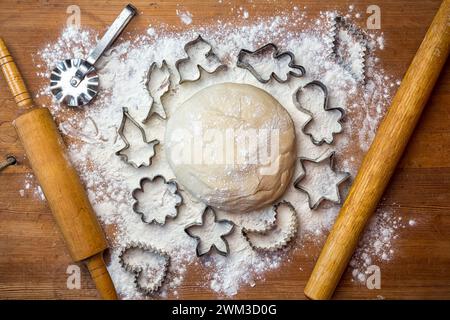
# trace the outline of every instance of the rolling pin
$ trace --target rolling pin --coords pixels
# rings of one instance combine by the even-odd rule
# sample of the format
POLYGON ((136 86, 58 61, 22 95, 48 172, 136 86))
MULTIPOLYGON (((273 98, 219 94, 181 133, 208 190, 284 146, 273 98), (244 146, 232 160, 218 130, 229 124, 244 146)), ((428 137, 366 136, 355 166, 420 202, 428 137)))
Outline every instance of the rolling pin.
POLYGON ((35 107, 19 71, 3 40, 0 37, 0 66, 18 107, 28 111, 16 119, 13 123, 33 170, 42 189, 55 219, 62 233, 71 256, 75 262, 82 261, 86 264, 100 294, 103 299, 117 299, 117 295, 103 258, 103 253, 108 245, 102 230, 75 169, 70 162, 65 149, 64 143, 50 112, 47 108, 35 107))
POLYGON ((330 299, 358 243, 363 230, 376 207, 410 138, 442 68, 445 63, 449 53, 450 37, 449 31, 450 11, 450 0, 444 0, 441 5, 399 88, 386 115, 381 123, 369 150, 363 160, 362 164, 319 257, 304 291, 305 295, 311 299, 330 299))

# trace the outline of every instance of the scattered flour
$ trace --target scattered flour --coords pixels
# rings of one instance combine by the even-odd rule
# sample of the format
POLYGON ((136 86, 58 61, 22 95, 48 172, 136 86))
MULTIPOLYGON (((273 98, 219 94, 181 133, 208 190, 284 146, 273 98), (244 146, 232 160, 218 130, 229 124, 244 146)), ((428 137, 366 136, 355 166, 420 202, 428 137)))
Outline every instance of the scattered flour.
MULTIPOLYGON (((138 187, 141 178, 162 175, 167 179, 175 178, 165 159, 164 146, 165 121, 153 116, 144 126, 148 139, 158 139, 162 142, 155 147, 156 153, 151 166, 135 169, 114 154, 124 145, 116 131, 122 120, 122 107, 128 107, 131 116, 138 121, 145 119, 152 101, 145 87, 146 74, 152 62, 166 60, 173 74, 173 86, 163 101, 168 117, 176 111, 177 106, 201 89, 215 83, 227 82, 248 83, 264 89, 275 97, 290 113, 296 127, 298 157, 316 158, 330 151, 336 151, 336 169, 349 172, 354 178, 363 155, 372 141, 376 128, 390 101, 396 82, 380 68, 375 52, 384 43, 373 35, 367 62, 367 84, 363 88, 347 69, 330 58, 330 37, 328 32, 334 13, 326 12, 313 19, 307 16, 306 11, 295 8, 274 17, 259 18, 243 26, 232 21, 217 21, 189 30, 193 15, 183 10, 177 10, 177 14, 186 26, 186 31, 174 33, 168 26, 151 26, 141 34, 119 42, 102 57, 98 66, 101 90, 96 100, 87 108, 75 110, 61 106, 51 101, 47 84, 38 94, 41 104, 48 105, 64 136, 71 158, 87 188, 89 197, 100 220, 106 226, 110 226, 107 236, 111 244, 111 259, 109 269, 119 294, 125 299, 144 298, 133 286, 133 277, 120 266, 118 256, 120 249, 131 241, 140 241, 166 251, 171 257, 171 264, 168 278, 160 293, 161 297, 178 297, 178 289, 191 265, 198 265, 206 271, 198 285, 208 287, 219 295, 234 296, 242 285, 255 286, 258 280, 264 279, 265 272, 290 262, 288 250, 270 254, 260 254, 252 250, 238 228, 251 225, 255 230, 273 223, 274 216, 270 208, 247 214, 221 214, 221 218, 231 219, 238 227, 229 237, 230 255, 225 257, 216 254, 199 260, 195 255, 196 242, 183 231, 188 224, 200 221, 204 206, 182 188, 183 205, 179 207, 178 217, 162 226, 145 224, 133 210, 131 192, 138 187), (333 145, 316 146, 299 130, 309 117, 297 109, 292 100, 292 93, 311 80, 320 80, 329 88, 330 106, 341 107, 347 112, 343 133, 336 135, 333 145), (294 78, 284 84, 273 82, 261 85, 248 71, 236 67, 236 56, 241 47, 253 50, 268 42, 275 42, 281 49, 294 51, 297 63, 306 68, 306 77, 294 78), (228 65, 228 70, 212 75, 204 75, 200 81, 178 86, 178 75, 174 67, 175 61, 184 56, 183 46, 186 42, 194 39, 199 33, 210 42, 218 56, 228 65)), ((83 58, 94 47, 98 34, 91 30, 65 29, 57 39, 40 50, 35 58, 41 66, 37 74, 46 80, 57 61, 70 57, 83 58)), ((311 211, 305 194, 295 189, 291 184, 282 199, 291 202, 297 213, 300 226, 297 246, 304 234, 319 239, 330 229, 339 210, 338 206, 326 203, 317 210, 311 211)), ((373 256, 386 260, 392 257, 391 241, 395 236, 395 220, 392 213, 377 214, 356 255, 356 261, 366 255, 368 259, 353 263, 356 277, 360 278, 365 266, 373 256)), ((349 39, 349 49, 356 49, 359 44, 349 39)), ((297 165, 294 178, 301 174, 301 166, 297 165)), ((348 183, 342 195, 346 194, 348 183)))
POLYGON ((181 10, 177 9, 176 12, 177 15, 180 19, 182 23, 186 25, 190 25, 192 23, 192 19, 193 15, 188 11, 181 10))

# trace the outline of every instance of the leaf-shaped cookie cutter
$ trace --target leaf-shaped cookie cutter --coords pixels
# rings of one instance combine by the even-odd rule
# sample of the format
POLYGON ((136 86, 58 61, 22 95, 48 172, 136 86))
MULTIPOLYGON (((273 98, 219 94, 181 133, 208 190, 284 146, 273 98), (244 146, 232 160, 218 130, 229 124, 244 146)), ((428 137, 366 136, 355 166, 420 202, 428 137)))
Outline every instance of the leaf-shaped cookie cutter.
POLYGON ((187 55, 187 57, 180 59, 175 62, 175 66, 177 70, 180 77, 179 84, 186 82, 193 82, 198 81, 201 77, 203 72, 210 74, 223 70, 227 69, 226 65, 221 63, 218 67, 211 71, 206 70, 204 67, 199 64, 195 64, 199 72, 198 77, 194 79, 183 79, 180 70, 179 66, 183 63, 190 61, 191 59, 188 52, 189 48, 194 46, 202 42, 208 45, 211 48, 205 54, 205 58, 214 57, 220 62, 220 60, 216 54, 214 53, 212 45, 201 37, 199 34, 196 39, 188 42, 184 45, 184 50, 187 55))
POLYGON ((328 91, 327 87, 321 82, 317 80, 314 80, 299 88, 294 92, 293 97, 293 102, 296 107, 301 111, 307 114, 310 118, 302 125, 301 130, 304 134, 309 136, 312 142, 316 145, 320 146, 325 142, 328 144, 332 144, 334 140, 334 135, 341 133, 343 130, 343 125, 342 120, 345 116, 345 112, 342 108, 336 107, 332 107, 334 108, 328 106, 328 99, 329 101, 328 91), (317 86, 322 90, 324 95, 323 110, 328 111, 336 110, 340 112, 341 115, 337 121, 340 124, 341 128, 339 131, 332 132, 332 138, 330 142, 328 142, 323 138, 320 140, 315 140, 312 134, 306 132, 307 126, 314 121, 314 116, 312 112, 304 108, 299 101, 299 96, 304 89, 312 86, 317 86))
POLYGON ((294 182, 294 186, 296 189, 306 193, 308 197, 308 204, 310 209, 313 210, 317 209, 323 200, 327 200, 335 204, 341 204, 342 200, 340 195, 339 186, 349 178, 350 178, 350 173, 346 172, 338 171, 345 175, 341 180, 336 183, 336 190, 338 199, 337 201, 333 201, 324 196, 322 196, 314 203, 311 202, 311 197, 308 191, 300 186, 299 185, 300 181, 305 177, 307 173, 305 169, 304 162, 310 162, 318 164, 329 160, 329 165, 331 169, 335 172, 334 167, 334 163, 335 153, 336 152, 332 151, 329 156, 322 159, 318 158, 316 159, 312 159, 304 157, 299 158, 302 169, 303 172, 300 175, 294 182))
POLYGON ((134 284, 137 289, 144 294, 149 295, 156 293, 160 289, 164 282, 167 277, 168 272, 170 263, 170 256, 165 252, 150 245, 145 244, 140 242, 131 242, 119 251, 119 262, 122 267, 127 271, 134 274, 134 284), (164 264, 161 271, 162 271, 161 276, 149 287, 142 287, 139 282, 140 277, 142 276, 144 271, 141 266, 135 265, 131 265, 125 262, 124 256, 128 251, 134 249, 139 249, 150 252, 163 258, 164 260, 164 264))
POLYGON ((217 219, 217 216, 213 208, 209 207, 206 207, 203 212, 201 218, 201 223, 193 223, 185 227, 184 231, 191 237, 197 241, 196 252, 197 257, 200 257, 209 254, 214 250, 218 253, 223 256, 229 256, 229 245, 226 237, 232 233, 235 229, 235 225, 232 221, 224 219, 217 219), (229 224, 232 226, 228 232, 220 236, 221 240, 225 243, 226 251, 222 251, 214 244, 212 244, 208 251, 200 254, 200 244, 202 240, 200 237, 196 236, 189 231, 190 227, 203 226, 205 223, 205 219, 206 215, 210 210, 214 216, 214 223, 224 223, 229 224))
POLYGON ((290 76, 299 77, 304 76, 306 72, 304 67, 300 65, 294 64, 295 56, 292 51, 288 51, 280 52, 277 46, 273 43, 269 43, 253 51, 245 49, 241 49, 238 54, 237 63, 236 65, 241 68, 246 69, 261 83, 268 83, 272 79, 273 79, 280 83, 284 83, 289 82, 290 76), (264 79, 256 70, 251 63, 243 61, 244 55, 259 56, 265 52, 265 50, 273 50, 272 59, 279 60, 287 55, 290 59, 288 65, 290 68, 299 70, 299 74, 291 70, 286 74, 286 79, 282 79, 274 72, 271 73, 268 79, 264 79))
POLYGON ((362 48, 360 54, 362 71, 361 78, 357 79, 358 75, 356 75, 350 70, 348 70, 355 78, 365 84, 366 76, 366 59, 368 48, 368 42, 367 35, 359 28, 354 24, 348 23, 344 17, 340 16, 336 16, 333 20, 331 28, 331 32, 332 42, 331 52, 330 56, 335 59, 338 63, 342 64, 342 59, 338 57, 338 52, 337 52, 339 37, 339 30, 344 29, 359 42, 362 48))
POLYGON ((274 224, 270 229, 263 231, 256 231, 244 228, 242 228, 242 233, 244 237, 253 249, 257 251, 264 251, 273 252, 285 248, 292 240, 296 236, 298 229, 298 217, 294 207, 289 201, 283 200, 273 206, 276 213, 276 219, 280 218, 278 210, 280 206, 286 206, 288 209, 290 214, 289 218, 290 222, 283 238, 279 241, 267 247, 258 246, 257 244, 252 242, 252 234, 262 236, 269 236, 271 231, 275 231, 278 225, 277 219, 274 224))
POLYGON ((125 126, 127 119, 133 123, 139 130, 143 139, 144 143, 153 145, 153 148, 160 143, 158 139, 154 139, 150 141, 147 141, 146 134, 144 128, 133 118, 131 116, 128 111, 128 108, 124 107, 123 110, 123 115, 121 123, 118 130, 119 135, 124 142, 125 146, 116 152, 114 153, 121 158, 127 163, 131 165, 135 168, 139 168, 143 166, 151 166, 152 162, 152 159, 156 153, 156 151, 149 159, 149 164, 147 165, 142 164, 138 165, 132 161, 129 161, 127 154, 122 154, 122 152, 130 147, 130 144, 126 137, 124 133, 125 126))
POLYGON ((178 214, 178 210, 179 206, 181 206, 183 202, 183 198, 179 191, 178 185, 175 180, 168 180, 167 182, 165 177, 161 175, 157 175, 152 178, 145 177, 140 180, 139 185, 140 186, 132 191, 132 197, 135 201, 132 207, 133 211, 141 216, 141 221, 147 224, 152 224, 154 223, 162 226, 166 223, 168 218, 172 219, 176 218, 178 214), (149 221, 146 220, 144 213, 138 210, 139 202, 137 198, 137 192, 144 192, 144 184, 148 182, 150 183, 154 182, 159 179, 162 180, 164 184, 174 186, 176 191, 173 194, 180 197, 180 202, 175 204, 175 215, 166 215, 163 223, 158 222, 155 217, 149 221))
MULTIPOLYGON (((164 115, 162 115, 159 113, 154 111, 153 108, 155 104, 155 97, 152 96, 149 88, 148 87, 151 77, 155 69, 161 69, 166 68, 170 73, 170 70, 166 61, 167 60, 162 60, 161 65, 162 66, 158 66, 158 64, 156 61, 152 63, 147 74, 146 80, 145 82, 145 86, 149 94, 152 99, 152 102, 150 106, 149 111, 147 115, 143 121, 142 121, 144 124, 148 122, 152 115, 156 113, 161 119, 165 120, 167 117, 165 108, 161 100, 161 108, 163 109, 164 115)), ((167 89, 163 92, 159 98, 160 100, 170 91, 170 87, 172 83, 170 79, 170 75, 169 74, 167 89)))

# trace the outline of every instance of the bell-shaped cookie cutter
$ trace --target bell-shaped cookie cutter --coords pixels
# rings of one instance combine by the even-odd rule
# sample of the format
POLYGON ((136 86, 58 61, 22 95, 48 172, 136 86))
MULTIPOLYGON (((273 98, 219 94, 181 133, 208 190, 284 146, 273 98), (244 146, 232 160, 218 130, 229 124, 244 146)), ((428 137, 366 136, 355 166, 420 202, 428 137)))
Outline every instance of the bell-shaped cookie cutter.
POLYGON ((217 216, 213 208, 207 206, 203 211, 200 223, 193 223, 185 227, 184 231, 191 237, 197 241, 196 252, 197 257, 200 257, 209 254, 214 250, 218 253, 223 256, 229 256, 229 245, 226 237, 232 233, 235 229, 235 225, 232 221, 224 219, 217 219, 217 216), (230 230, 226 233, 220 236, 221 240, 224 242, 226 249, 225 251, 220 250, 216 245, 217 244, 212 244, 208 251, 201 253, 200 250, 200 246, 202 239, 194 234, 189 230, 193 227, 201 226, 205 225, 206 215, 209 211, 214 215, 214 223, 222 224, 223 223, 231 225, 230 230))
POLYGON ((147 165, 142 164, 138 165, 132 161, 130 161, 127 155, 122 153, 123 151, 128 149, 131 146, 129 142, 124 133, 126 123, 127 119, 133 123, 133 125, 137 127, 141 133, 142 138, 145 144, 153 145, 153 148, 160 143, 158 139, 154 139, 150 141, 147 140, 145 131, 143 127, 133 118, 131 116, 128 111, 128 108, 124 107, 123 110, 123 115, 121 123, 118 129, 118 133, 121 138, 126 145, 115 153, 115 154, 123 159, 126 163, 131 165, 135 168, 139 168, 143 166, 151 166, 152 162, 152 159, 156 153, 156 151, 149 159, 149 164, 147 165))
POLYGON ((241 49, 238 54, 237 63, 236 65, 241 68, 246 69, 261 83, 268 83, 272 79, 273 79, 280 83, 285 83, 290 80, 290 76, 299 77, 304 76, 306 72, 304 67, 300 65, 294 64, 295 58, 294 52, 288 51, 280 52, 277 46, 273 43, 269 43, 259 48, 254 51, 252 51, 245 49, 241 49), (256 70, 251 63, 243 61, 245 55, 257 56, 261 55, 268 50, 273 50, 272 59, 279 60, 286 56, 290 58, 288 65, 291 68, 300 71, 297 73, 291 70, 286 74, 286 79, 282 79, 274 72, 271 73, 268 79, 264 79, 256 70))
POLYGON ((296 107, 301 111, 307 114, 310 118, 302 125, 301 130, 304 134, 309 136, 312 142, 316 145, 320 146, 325 142, 328 144, 332 144, 334 140, 334 135, 341 133, 343 130, 343 125, 342 120, 345 116, 345 112, 342 108, 336 107, 329 107, 328 104, 329 99, 328 90, 326 86, 321 82, 317 80, 314 80, 299 88, 294 92, 293 97, 293 102, 296 107), (339 131, 332 132, 332 140, 328 142, 323 138, 320 140, 316 140, 312 134, 306 132, 307 126, 314 121, 314 114, 307 109, 303 107, 299 101, 299 97, 305 88, 311 87, 312 86, 316 86, 320 88, 323 92, 324 96, 323 109, 326 111, 330 111, 335 110, 339 111, 341 115, 337 121, 340 124, 341 128, 339 131))
POLYGON ((178 210, 179 206, 181 206, 183 202, 183 198, 179 190, 177 182, 174 180, 168 180, 167 182, 165 177, 161 175, 157 175, 152 178, 146 177, 142 178, 139 183, 139 187, 132 191, 132 197, 135 201, 132 207, 133 211, 141 216, 141 221, 147 224, 152 224, 154 223, 162 226, 166 223, 168 218, 172 219, 176 218, 178 214, 178 210), (155 217, 149 221, 147 221, 143 212, 139 211, 138 207, 139 205, 139 201, 137 197, 137 192, 144 192, 144 185, 147 183, 152 183, 158 180, 162 180, 163 183, 169 186, 173 186, 175 189, 174 195, 179 197, 180 201, 175 204, 175 215, 166 215, 163 223, 160 223, 155 217))
POLYGON ((150 295, 156 293, 160 289, 164 282, 167 277, 168 272, 170 264, 170 256, 165 252, 152 246, 139 242, 131 242, 119 251, 119 262, 122 267, 127 271, 134 274, 134 284, 137 289, 141 292, 146 295, 150 295), (146 276, 142 273, 146 270, 143 270, 142 266, 128 264, 124 259, 125 254, 130 250, 134 249, 140 249, 144 251, 148 251, 163 258, 164 260, 160 276, 152 283, 150 287, 145 287, 141 286, 140 281, 141 277, 146 276))

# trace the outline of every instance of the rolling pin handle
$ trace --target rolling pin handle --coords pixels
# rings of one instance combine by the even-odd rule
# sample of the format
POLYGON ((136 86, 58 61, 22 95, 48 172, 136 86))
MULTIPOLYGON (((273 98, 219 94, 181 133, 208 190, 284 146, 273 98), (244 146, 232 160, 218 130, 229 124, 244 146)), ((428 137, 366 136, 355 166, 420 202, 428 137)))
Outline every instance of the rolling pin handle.
POLYGON ((24 81, 11 55, 2 38, 0 38, 0 68, 2 71, 9 87, 12 93, 16 103, 19 108, 27 109, 33 107, 33 102, 31 97, 28 91, 24 81))
POLYGON ((104 300, 117 300, 117 296, 115 288, 103 258, 103 252, 100 252, 84 261, 89 271, 99 293, 104 300))

